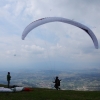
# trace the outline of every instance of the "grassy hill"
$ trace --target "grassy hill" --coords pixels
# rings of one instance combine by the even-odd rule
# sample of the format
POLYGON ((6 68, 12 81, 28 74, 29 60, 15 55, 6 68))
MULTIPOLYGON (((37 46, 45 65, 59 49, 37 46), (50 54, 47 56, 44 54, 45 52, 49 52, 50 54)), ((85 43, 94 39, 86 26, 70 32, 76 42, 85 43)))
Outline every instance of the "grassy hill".
MULTIPOLYGON (((53 89, 37 88, 33 88, 33 90, 29 92, 24 92, 8 93, 0 93, 0 100, 100 100, 100 91, 78 91, 64 90, 60 90, 58 91, 53 89)), ((1 86, 7 86, 5 85, 0 85, 1 86)))

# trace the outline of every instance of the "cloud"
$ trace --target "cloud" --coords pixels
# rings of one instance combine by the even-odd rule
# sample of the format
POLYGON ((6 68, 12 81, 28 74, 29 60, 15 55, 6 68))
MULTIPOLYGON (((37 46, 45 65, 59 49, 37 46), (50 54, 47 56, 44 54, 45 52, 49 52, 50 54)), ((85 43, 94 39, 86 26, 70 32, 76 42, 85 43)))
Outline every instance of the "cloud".
POLYGON ((25 7, 25 3, 21 1, 19 1, 15 4, 15 8, 13 12, 13 13, 15 16, 16 17, 21 14, 21 13, 24 9, 25 7))
POLYGON ((44 48, 43 48, 39 46, 34 45, 28 46, 30 45, 26 45, 22 46, 23 48, 22 47, 23 50, 24 51, 29 53, 29 52, 33 54, 33 55, 36 54, 42 54, 44 52, 44 48))
MULTIPOLYGON (((45 0, 47 1, 42 0, 36 1, 38 0, 5 0, 1 3, 0 8, 0 56, 1 62, 5 65, 3 62, 7 61, 11 65, 12 62, 24 66, 29 64, 30 62, 30 66, 38 62, 42 62, 44 63, 49 62, 53 63, 54 61, 57 65, 58 62, 64 63, 63 66, 67 66, 68 63, 73 63, 70 65, 74 66, 76 63, 76 67, 79 63, 79 65, 86 63, 87 66, 90 66, 92 62, 93 63, 98 63, 99 66, 99 62, 100 56, 99 58, 100 53, 100 49, 96 50, 95 49, 92 41, 88 34, 82 30, 76 27, 71 25, 58 22, 45 24, 38 27, 31 31, 27 36, 24 41, 21 40, 21 36, 23 31, 25 27, 33 21, 39 19, 43 17, 63 17, 77 21, 91 28, 95 34, 97 38, 99 43, 99 48, 100 46, 100 33, 99 35, 100 29, 100 19, 99 21, 100 15, 99 10, 100 8, 99 3, 100 5, 100 1, 98 0, 97 1, 93 0, 92 1, 88 0, 58 0, 52 1, 54 0, 45 0), (16 53, 16 57, 12 56, 16 53), (26 62, 25 64, 23 63, 26 62)), ((51 63, 46 63, 49 64, 51 63)))
POLYGON ((10 13, 8 11, 10 7, 10 6, 11 5, 7 4, 2 7, 0 7, 0 17, 5 17, 6 19, 8 15, 9 17, 10 13))

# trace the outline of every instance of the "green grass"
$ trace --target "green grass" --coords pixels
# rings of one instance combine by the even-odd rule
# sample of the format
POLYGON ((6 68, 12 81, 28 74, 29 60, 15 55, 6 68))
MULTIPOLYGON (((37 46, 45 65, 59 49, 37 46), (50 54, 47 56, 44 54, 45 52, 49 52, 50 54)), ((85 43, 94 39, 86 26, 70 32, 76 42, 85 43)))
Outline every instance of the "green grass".
POLYGON ((27 92, 23 92, 9 93, 0 93, 0 100, 100 100, 100 91, 78 91, 64 90, 59 90, 59 91, 51 89, 37 88, 33 88, 33 91, 27 92))

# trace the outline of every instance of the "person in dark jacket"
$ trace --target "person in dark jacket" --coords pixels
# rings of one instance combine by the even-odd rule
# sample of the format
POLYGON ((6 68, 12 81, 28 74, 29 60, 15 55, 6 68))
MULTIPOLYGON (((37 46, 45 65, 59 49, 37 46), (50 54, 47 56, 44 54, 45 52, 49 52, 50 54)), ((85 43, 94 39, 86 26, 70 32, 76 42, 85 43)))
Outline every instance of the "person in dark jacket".
POLYGON ((8 88, 9 88, 11 78, 10 73, 9 71, 7 75, 7 76, 8 88))
POLYGON ((57 75, 55 81, 56 82, 52 82, 56 84, 54 86, 57 90, 60 89, 59 85, 60 87, 60 83, 61 79, 60 81, 57 75))

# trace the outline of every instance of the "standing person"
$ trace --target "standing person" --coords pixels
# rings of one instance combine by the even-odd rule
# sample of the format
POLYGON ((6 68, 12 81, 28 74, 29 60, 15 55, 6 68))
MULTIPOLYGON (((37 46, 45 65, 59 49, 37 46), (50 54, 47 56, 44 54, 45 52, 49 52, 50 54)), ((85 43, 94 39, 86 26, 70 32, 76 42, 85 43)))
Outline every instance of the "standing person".
POLYGON ((60 89, 59 85, 60 87, 60 83, 61 79, 60 81, 57 75, 55 81, 56 82, 52 82, 56 84, 54 86, 57 90, 60 89))
POLYGON ((9 87, 11 78, 10 73, 11 72, 8 72, 7 77, 8 85, 8 89, 9 87))

